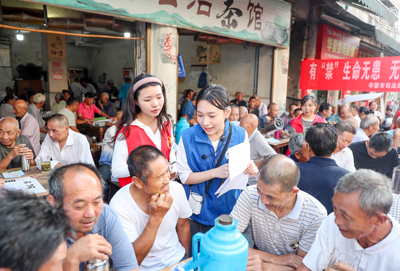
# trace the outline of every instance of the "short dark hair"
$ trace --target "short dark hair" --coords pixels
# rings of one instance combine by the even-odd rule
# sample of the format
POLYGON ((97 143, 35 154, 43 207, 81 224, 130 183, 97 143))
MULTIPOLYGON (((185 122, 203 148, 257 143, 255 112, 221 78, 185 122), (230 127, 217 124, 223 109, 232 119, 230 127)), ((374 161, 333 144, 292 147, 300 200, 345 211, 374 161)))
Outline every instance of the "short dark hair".
POLYGON ((124 79, 126 83, 128 83, 132 81, 132 78, 128 76, 126 76, 125 79, 124 79))
POLYGON ((224 87, 220 85, 213 84, 207 86, 200 90, 197 97, 196 102, 196 110, 199 103, 202 100, 208 101, 211 104, 221 110, 226 111, 230 104, 229 103, 229 95, 225 88, 224 87))
POLYGON ((82 78, 78 81, 81 82, 79 83, 86 82, 88 81, 84 78, 82 78))
POLYGON ((334 127, 336 128, 338 136, 346 132, 350 133, 354 135, 356 133, 356 129, 353 124, 346 120, 342 121, 341 121, 335 124, 334 127))
POLYGON ((249 98, 249 101, 253 99, 256 99, 256 97, 252 96, 249 98))
POLYGON ((60 207, 62 207, 64 195, 64 191, 63 182, 65 175, 68 171, 83 172, 87 170, 92 171, 96 175, 100 182, 103 192, 104 190, 104 184, 105 186, 104 180, 101 174, 96 167, 92 165, 83 163, 76 163, 56 168, 50 173, 48 181, 49 187, 49 194, 52 195, 60 207))
POLYGON ((331 124, 327 123, 316 123, 314 126, 310 127, 306 133, 305 139, 311 149, 316 156, 331 156, 335 149, 337 145, 337 132, 335 128, 331 124))
POLYGON ((294 114, 295 114, 299 111, 303 111, 302 110, 301 108, 298 108, 294 110, 294 114))
POLYGON ((194 93, 192 99, 190 100, 195 101, 197 98, 197 93, 194 93))
POLYGON ((187 89, 186 92, 186 96, 184 97, 188 97, 192 92, 195 92, 191 89, 187 89))
POLYGON ((57 114, 59 113, 52 115, 47 121, 48 123, 51 122, 57 121, 59 126, 60 127, 64 127, 69 126, 69 123, 67 117, 61 114, 57 114))
POLYGON ((69 97, 66 103, 67 107, 68 106, 74 105, 73 104, 78 102, 79 104, 79 100, 78 99, 74 97, 70 97, 70 99, 69 97))
POLYGON ((371 137, 369 140, 369 148, 373 148, 375 151, 380 152, 384 151, 388 152, 392 149, 393 145, 393 138, 388 134, 384 132, 378 132, 371 136, 371 137))
POLYGON ((8 103, 8 101, 13 100, 15 97, 12 95, 6 95, 6 97, 4 99, 4 103, 8 103))
POLYGON ((64 96, 65 94, 66 93, 70 93, 68 94, 72 97, 74 97, 74 93, 70 90, 64 89, 62 92, 64 96))
POLYGON ((322 103, 319 107, 319 112, 323 112, 323 110, 329 110, 329 109, 331 106, 331 104, 327 103, 322 103))
POLYGON ((48 202, 44 200, 31 195, 26 195, 16 191, 5 191, 0 191, 0 268, 9 268, 14 271, 37 271, 51 258, 58 247, 65 239, 70 228, 67 217, 62 210, 51 206, 48 202))
POLYGON ((289 192, 293 190, 293 188, 297 186, 300 179, 300 171, 296 163, 291 159, 281 154, 276 154, 268 157, 263 163, 260 168, 259 174, 258 178, 267 185, 271 186, 279 184, 281 187, 280 192, 289 192), (287 160, 287 163, 291 164, 291 166, 282 168, 281 166, 282 160, 287 160))
POLYGON ((289 104, 289 108, 288 106, 289 110, 292 106, 294 106, 298 107, 298 104, 294 103, 289 104))
POLYGON ((301 106, 302 106, 309 100, 310 100, 315 104, 313 105, 317 105, 317 101, 315 97, 315 96, 308 94, 309 95, 305 95, 302 99, 301 102, 301 106))
POLYGON ((357 113, 359 111, 359 107, 356 105, 351 105, 350 107, 355 109, 356 111, 357 109, 357 113))
POLYGON ((276 104, 276 103, 271 102, 271 103, 268 104, 267 108, 268 110, 271 109, 272 106, 276 104))
POLYGON ((358 114, 364 113, 366 115, 370 114, 370 112, 368 108, 364 106, 363 106, 361 107, 360 107, 358 111, 360 113, 358 114))
POLYGON ((127 161, 128 165, 129 172, 131 177, 136 177, 142 181, 147 185, 147 178, 151 176, 153 173, 149 165, 149 164, 157 159, 161 156, 165 158, 164 154, 158 149, 153 146, 147 145, 143 145, 136 148, 130 153, 127 161))

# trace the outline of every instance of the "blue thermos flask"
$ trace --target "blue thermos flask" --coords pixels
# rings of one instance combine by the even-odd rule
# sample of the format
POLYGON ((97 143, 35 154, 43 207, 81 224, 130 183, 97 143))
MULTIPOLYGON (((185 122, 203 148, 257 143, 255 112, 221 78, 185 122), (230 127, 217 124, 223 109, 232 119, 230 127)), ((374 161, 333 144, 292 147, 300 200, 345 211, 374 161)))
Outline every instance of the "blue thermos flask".
POLYGON ((187 118, 181 118, 178 123, 173 125, 173 133, 176 140, 176 144, 178 144, 181 137, 181 132, 187 129, 188 128, 190 128, 190 124, 189 123, 186 119, 187 118))

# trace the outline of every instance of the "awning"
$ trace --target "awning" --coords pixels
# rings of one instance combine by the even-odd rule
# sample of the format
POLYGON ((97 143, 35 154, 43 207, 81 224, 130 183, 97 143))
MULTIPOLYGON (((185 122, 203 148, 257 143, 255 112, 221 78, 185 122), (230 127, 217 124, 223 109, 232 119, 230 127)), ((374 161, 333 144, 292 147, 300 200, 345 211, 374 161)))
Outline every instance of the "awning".
POLYGON ((371 94, 363 94, 346 96, 346 97, 337 101, 337 105, 341 105, 349 103, 361 101, 372 100, 377 98, 383 95, 383 93, 375 93, 371 94))
POLYGON ((388 35, 377 29, 375 29, 375 36, 377 41, 384 44, 398 52, 400 52, 400 43, 388 35))
POLYGON ((375 13, 381 17, 385 19, 390 23, 393 24, 398 21, 398 19, 396 15, 391 11, 390 11, 388 7, 384 5, 381 1, 377 0, 357 0, 357 1, 365 6, 369 7, 375 13))

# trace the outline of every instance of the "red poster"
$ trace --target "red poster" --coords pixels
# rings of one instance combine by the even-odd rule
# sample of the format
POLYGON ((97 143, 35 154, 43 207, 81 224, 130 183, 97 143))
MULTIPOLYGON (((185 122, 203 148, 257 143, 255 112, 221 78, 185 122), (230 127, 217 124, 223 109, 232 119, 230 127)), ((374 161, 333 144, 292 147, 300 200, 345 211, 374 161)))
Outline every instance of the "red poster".
POLYGON ((355 37, 334 28, 330 26, 324 24, 320 24, 318 34, 316 52, 316 59, 338 59, 357 58, 358 56, 360 45, 360 38, 355 37))
POLYGON ((303 60, 302 63, 300 83, 300 89, 335 90, 348 91, 346 90, 357 91, 397 92, 400 88, 400 57, 386 57, 384 58, 366 58, 315 60, 303 60))
POLYGON ((359 51, 359 56, 357 57, 361 58, 378 57, 380 57, 380 52, 378 50, 374 50, 370 48, 365 46, 361 43, 359 51))
POLYGON ((345 91, 342 91, 342 95, 341 98, 345 98, 347 96, 351 95, 351 91, 349 90, 345 91))

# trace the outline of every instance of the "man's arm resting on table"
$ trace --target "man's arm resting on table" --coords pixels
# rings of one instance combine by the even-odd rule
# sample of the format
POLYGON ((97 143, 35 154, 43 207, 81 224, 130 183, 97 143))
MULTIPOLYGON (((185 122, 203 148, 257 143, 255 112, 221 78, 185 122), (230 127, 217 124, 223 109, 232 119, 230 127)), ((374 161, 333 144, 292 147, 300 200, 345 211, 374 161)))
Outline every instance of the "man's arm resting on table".
POLYGON ((179 241, 185 249, 186 255, 189 255, 189 249, 191 237, 190 226, 189 220, 186 218, 182 219, 178 219, 176 229, 179 241))
POLYGON ((159 227, 163 219, 159 219, 155 217, 150 216, 149 220, 144 230, 134 242, 132 242, 133 247, 135 252, 138 265, 141 265, 142 261, 145 259, 152 247, 154 243, 158 230, 159 227))
POLYGON ((252 254, 258 254, 263 262, 270 264, 282 266, 280 267, 285 267, 287 268, 281 269, 276 269, 279 270, 288 270, 287 267, 295 268, 297 268, 302 264, 302 260, 305 255, 305 253, 300 250, 298 250, 298 255, 289 253, 290 254, 280 255, 276 255, 266 252, 258 250, 251 248, 249 248, 249 255, 252 254))

